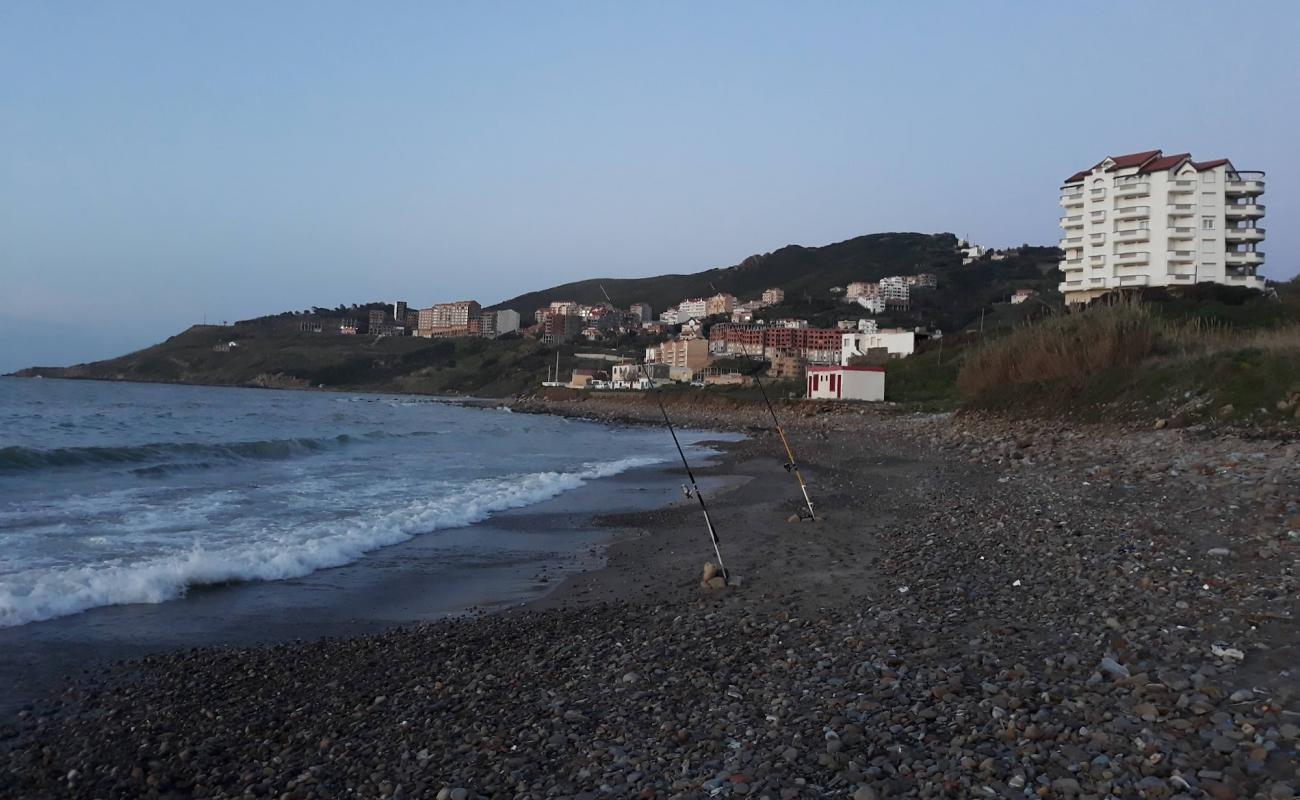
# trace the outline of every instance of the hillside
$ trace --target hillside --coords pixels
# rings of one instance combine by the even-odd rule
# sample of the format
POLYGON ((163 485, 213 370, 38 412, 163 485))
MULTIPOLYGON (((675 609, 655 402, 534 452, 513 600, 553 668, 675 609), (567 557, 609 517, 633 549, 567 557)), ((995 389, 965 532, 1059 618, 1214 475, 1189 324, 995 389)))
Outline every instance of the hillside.
POLYGON ((1059 276, 1054 267, 1060 253, 1054 247, 1025 247, 1001 261, 984 260, 963 267, 954 235, 891 232, 866 235, 819 247, 789 245, 767 254, 752 255, 735 265, 691 274, 673 274, 634 279, 600 278, 568 283, 510 298, 495 305, 492 309, 514 309, 526 317, 534 310, 555 301, 570 300, 588 304, 603 303, 602 285, 617 305, 626 306, 634 302, 649 302, 656 314, 686 298, 707 296, 719 291, 733 294, 743 300, 756 299, 765 288, 780 287, 786 291, 787 304, 772 310, 768 316, 798 316, 829 321, 864 314, 834 299, 829 290, 856 281, 874 281, 886 276, 933 272, 939 276, 939 290, 915 292, 913 312, 882 320, 883 324, 921 324, 946 330, 963 327, 979 316, 981 307, 1007 298, 1015 288, 1031 287, 1050 297, 1055 294, 1059 276))
MULTIPOLYGON (((17 374, 27 376, 303 388, 307 387, 442 394, 510 395, 534 388, 554 365, 555 349, 525 338, 439 340, 341 335, 303 331, 304 324, 317 323, 324 330, 336 329, 338 317, 359 316, 383 303, 320 308, 241 321, 229 326, 195 326, 153 346, 113 359, 68 367, 33 367, 17 374), (238 346, 226 350, 222 344, 234 341, 238 346)), ((954 331, 976 324, 987 308, 986 329, 1014 323, 1030 308, 1001 304, 1015 287, 1036 287, 1049 302, 1055 302, 1055 248, 1022 248, 1000 261, 985 260, 963 267, 952 234, 883 233, 863 236, 822 247, 788 246, 766 255, 751 256, 735 266, 692 274, 633 279, 587 280, 519 296, 494 307, 515 309, 528 318, 532 309, 560 299, 599 303, 601 282, 620 305, 649 301, 658 311, 687 297, 711 294, 715 288, 747 299, 774 285, 787 291, 787 302, 763 311, 767 317, 799 316, 819 326, 866 315, 860 307, 836 301, 829 289, 857 280, 871 280, 892 274, 937 273, 939 288, 914 291, 912 310, 881 316, 884 325, 923 325, 954 331)), ((638 355, 649 342, 642 337, 627 336, 605 344, 626 355, 638 355)), ((562 368, 575 367, 573 345, 560 348, 562 368)), ((580 343, 575 351, 587 352, 600 348, 580 343)))

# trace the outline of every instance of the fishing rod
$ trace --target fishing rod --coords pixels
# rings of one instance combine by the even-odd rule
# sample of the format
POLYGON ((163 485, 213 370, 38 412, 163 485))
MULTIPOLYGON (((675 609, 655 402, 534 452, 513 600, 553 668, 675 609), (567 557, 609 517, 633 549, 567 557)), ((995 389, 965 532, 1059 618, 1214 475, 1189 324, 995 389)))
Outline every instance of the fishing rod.
POLYGON ((753 377, 760 391, 771 416, 787 455, 789 461, 783 465, 786 471, 794 475, 801 489, 808 511, 810 520, 816 521, 815 512, 809 496, 806 484, 799 469, 795 456, 759 376, 756 371, 753 377))
POLYGON ((691 487, 685 491, 688 498, 693 497, 698 500, 715 553, 718 559, 719 570, 725 583, 729 583, 729 574, 722 557, 718 535, 710 517, 705 500, 683 450, 665 406, 656 385, 645 364, 641 364, 642 371, 646 378, 655 397, 667 428, 673 440, 687 474, 691 487))
MULTIPOLYGON (((685 487, 687 498, 694 497, 699 503, 718 562, 719 570, 725 583, 729 583, 729 574, 721 554, 719 537, 710 517, 705 499, 699 487, 666 409, 656 383, 650 373, 646 364, 641 363, 641 369, 653 395, 682 462, 690 483, 689 489, 685 487)), ((612 308, 613 302, 601 283, 599 287, 607 302, 612 308)))

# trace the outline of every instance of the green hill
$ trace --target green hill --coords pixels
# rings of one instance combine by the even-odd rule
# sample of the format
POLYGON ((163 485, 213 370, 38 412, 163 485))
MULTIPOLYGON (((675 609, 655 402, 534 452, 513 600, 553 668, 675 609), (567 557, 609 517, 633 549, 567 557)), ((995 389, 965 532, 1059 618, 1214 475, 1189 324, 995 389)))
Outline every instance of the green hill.
MULTIPOLYGON (((555 349, 527 338, 434 340, 406 337, 345 336, 336 334, 340 317, 364 318, 367 310, 384 307, 381 302, 331 308, 317 308, 241 321, 229 326, 195 326, 159 344, 113 359, 68 367, 34 367, 18 374, 71 378, 304 388, 313 387, 383 391, 507 395, 535 387, 554 364, 555 349)), ((819 247, 788 246, 768 254, 751 256, 733 267, 636 279, 592 279, 522 295, 492 307, 517 309, 527 321, 534 309, 555 300, 602 303, 601 283, 620 307, 647 301, 658 311, 685 298, 722 291, 753 299, 769 286, 785 289, 787 302, 761 311, 760 317, 804 317, 816 325, 833 325, 837 319, 856 319, 867 314, 861 307, 839 301, 831 290, 854 281, 868 281, 895 274, 937 273, 939 288, 914 290, 912 309, 879 316, 883 325, 923 325, 953 331, 977 324, 983 311, 1002 301, 985 321, 987 328, 1013 324, 1026 308, 1004 304, 1015 287, 1037 288, 1049 303, 1057 302, 1055 261, 1060 253, 1054 248, 1021 248, 999 261, 988 259, 963 266, 952 234, 880 233, 819 247)), ((621 341, 603 343, 613 352, 639 356, 650 340, 626 335, 621 341)), ((561 347, 562 368, 573 368, 575 347, 561 347)), ((583 343, 575 349, 584 352, 600 349, 583 343)))
POLYGON ((689 274, 672 274, 643 278, 601 278, 578 281, 520 295, 490 307, 494 309, 514 309, 527 318, 531 312, 554 301, 570 300, 588 304, 603 303, 602 285, 617 306, 625 307, 635 302, 649 302, 656 314, 684 299, 728 292, 744 300, 755 299, 768 287, 784 288, 787 302, 768 316, 798 316, 827 320, 865 315, 861 310, 836 301, 830 290, 855 281, 875 281, 887 276, 933 272, 939 276, 939 289, 915 291, 913 301, 914 312, 881 319, 883 324, 923 324, 947 330, 963 327, 978 317, 982 306, 1006 300, 1015 288, 1034 288, 1051 299, 1061 278, 1055 268, 1060 253, 1055 247, 1025 247, 1011 252, 1003 261, 985 259, 963 267, 954 234, 891 233, 870 234, 819 247, 789 245, 767 254, 750 256, 736 265, 689 274))

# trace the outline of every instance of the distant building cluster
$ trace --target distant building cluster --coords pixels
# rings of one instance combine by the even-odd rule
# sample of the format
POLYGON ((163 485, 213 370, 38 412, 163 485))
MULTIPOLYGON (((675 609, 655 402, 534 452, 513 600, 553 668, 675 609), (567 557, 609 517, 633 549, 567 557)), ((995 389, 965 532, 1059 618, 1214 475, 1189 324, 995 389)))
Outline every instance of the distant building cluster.
POLYGON ((880 314, 893 310, 906 310, 910 308, 912 288, 936 288, 938 284, 937 274, 931 273, 920 273, 914 275, 885 277, 876 282, 852 282, 845 287, 841 299, 845 302, 855 303, 874 313, 880 314))

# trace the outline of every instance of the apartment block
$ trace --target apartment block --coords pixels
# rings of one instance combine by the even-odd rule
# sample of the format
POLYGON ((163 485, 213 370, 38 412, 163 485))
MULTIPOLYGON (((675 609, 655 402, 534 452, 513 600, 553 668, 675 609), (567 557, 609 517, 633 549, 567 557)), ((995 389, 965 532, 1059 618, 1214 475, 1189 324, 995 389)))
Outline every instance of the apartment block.
POLYGON ((521 318, 519 312, 509 309, 505 309, 496 312, 496 331, 498 336, 517 331, 520 329, 521 318))
POLYGON ((709 300, 704 298, 695 298, 681 301, 678 306, 677 321, 682 322, 692 319, 700 319, 709 315, 709 300))
POLYGON ((785 298, 785 293, 783 289, 777 288, 769 288, 764 291, 761 296, 761 302, 766 306, 776 305, 782 303, 785 298))
POLYGON ((855 301, 861 297, 873 297, 878 295, 879 291, 879 284, 872 282, 859 282, 850 282, 846 287, 843 298, 846 302, 855 301))
POLYGON ((1259 224, 1266 208, 1258 201, 1264 190, 1264 172, 1237 170, 1228 159, 1195 162, 1188 153, 1165 156, 1160 149, 1106 158, 1089 169, 1079 171, 1065 180, 1060 195, 1063 259, 1059 265, 1065 277, 1059 288, 1068 303, 1081 303, 1117 289, 1157 286, 1175 287, 1207 282, 1261 289, 1265 282, 1257 273, 1265 258, 1260 248, 1265 232, 1259 224))
POLYGON ((629 313, 637 317, 642 324, 654 321, 652 307, 647 303, 633 303, 629 308, 629 313))
POLYGON ((707 316, 727 314, 729 315, 735 308, 737 304, 737 299, 734 295, 727 293, 719 293, 707 299, 707 316))
POLYGON ((666 365, 670 368, 688 369, 693 372, 707 367, 710 360, 708 342, 702 339, 692 339, 688 340, 670 340, 661 344, 657 349, 656 358, 657 362, 666 365))
POLYGON ((440 337, 466 336, 477 333, 481 307, 478 302, 470 300, 433 305, 429 308, 420 310, 417 325, 417 335, 427 338, 440 337))

